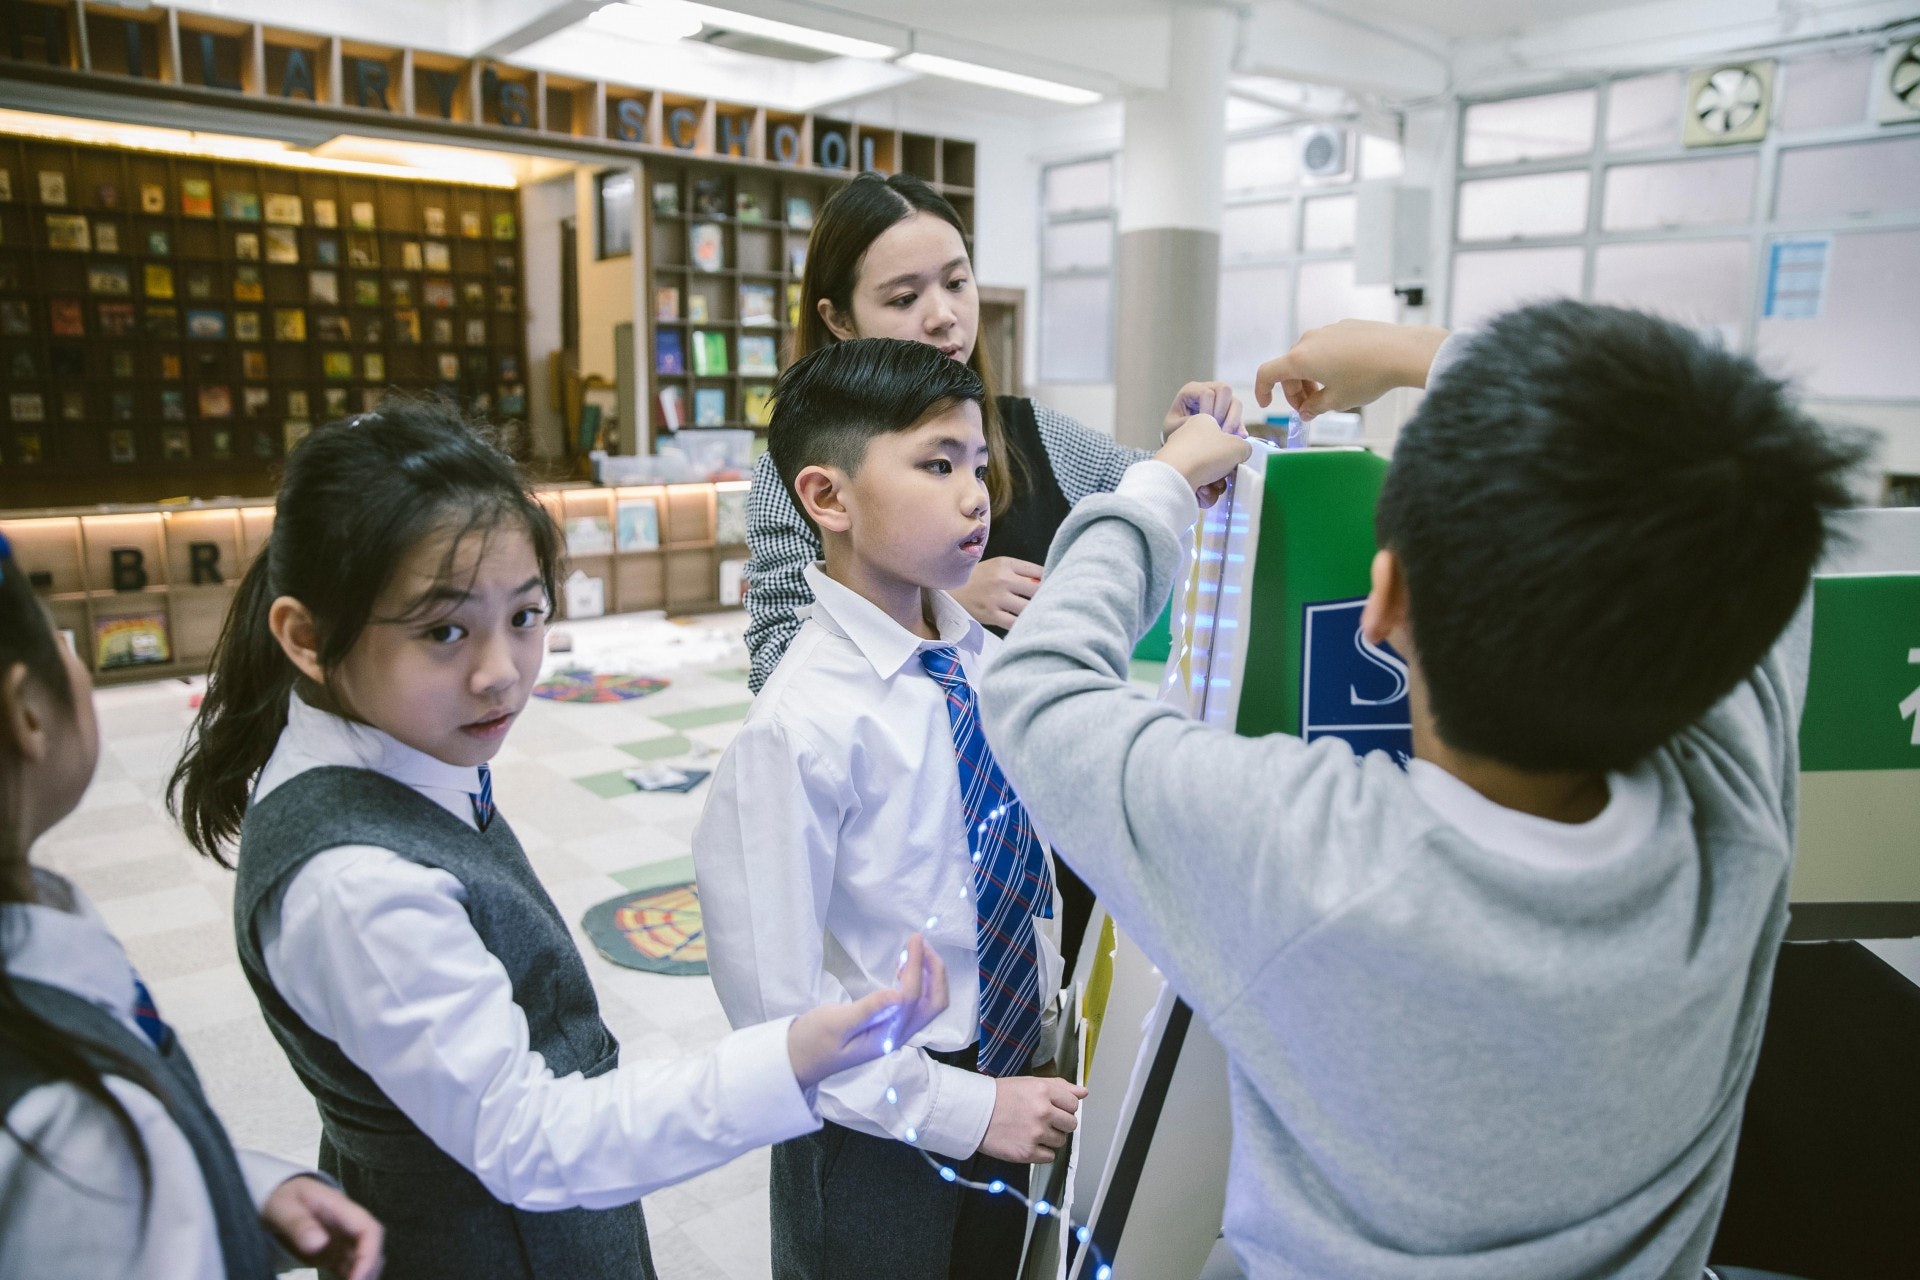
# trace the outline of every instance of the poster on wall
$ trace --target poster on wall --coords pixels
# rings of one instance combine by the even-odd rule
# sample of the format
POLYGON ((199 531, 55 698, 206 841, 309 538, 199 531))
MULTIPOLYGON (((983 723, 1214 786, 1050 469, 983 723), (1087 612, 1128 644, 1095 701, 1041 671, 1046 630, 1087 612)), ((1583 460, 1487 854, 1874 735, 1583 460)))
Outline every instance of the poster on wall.
POLYGON ((1821 315, 1833 242, 1831 236, 1800 236, 1773 240, 1769 248, 1763 316, 1770 319, 1816 319, 1821 315))

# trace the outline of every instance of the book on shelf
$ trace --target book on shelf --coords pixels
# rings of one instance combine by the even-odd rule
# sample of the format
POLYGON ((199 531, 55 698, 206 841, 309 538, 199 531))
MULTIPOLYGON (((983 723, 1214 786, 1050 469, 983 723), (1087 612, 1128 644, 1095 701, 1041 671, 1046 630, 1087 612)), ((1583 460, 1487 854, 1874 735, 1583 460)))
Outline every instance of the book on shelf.
POLYGON ((726 424, 726 391, 721 388, 699 388, 694 391, 694 425, 699 427, 722 426, 726 424))
POLYGON ((16 433, 15 440, 17 460, 23 465, 32 465, 38 463, 42 456, 42 441, 38 432, 16 433))
POLYGON ((717 564, 718 587, 718 602, 725 607, 738 607, 744 602, 746 560, 735 558, 721 559, 717 564))
POLYGON ((38 172, 38 184, 41 204, 63 206, 67 203, 67 179, 64 171, 54 170, 43 170, 38 172))
POLYGON ((304 341, 307 335, 305 311, 300 308, 276 308, 273 314, 275 338, 282 341, 304 341))
POLYGON ((242 377, 252 380, 265 380, 268 376, 268 364, 265 352, 254 347, 242 351, 242 377))
POLYGON ((352 353, 347 351, 326 351, 322 357, 322 369, 324 377, 335 380, 351 380, 354 376, 354 364, 352 353))
POLYGON ((316 198, 313 203, 313 223, 317 228, 332 229, 338 226, 338 209, 336 200, 325 198, 316 198))
POLYGON ((118 224, 107 220, 95 220, 92 225, 95 249, 101 252, 116 253, 120 250, 118 224))
MULTIPOLYGON (((116 464, 132 463, 136 461, 136 448, 134 432, 130 429, 119 428, 108 431, 109 461, 116 464)), ((126 414, 117 420, 124 420, 132 415, 131 397, 129 395, 126 414)))
POLYGON ((461 234, 464 238, 475 239, 483 238, 483 225, 481 216, 478 212, 470 211, 463 211, 460 215, 460 224, 461 234))
POLYGON ((657 549, 660 545, 658 507, 654 500, 648 499, 622 499, 616 502, 616 548, 621 552, 657 549))
POLYGON ((233 402, 230 388, 224 385, 209 385, 200 387, 198 391, 198 408, 200 418, 227 418, 233 414, 233 402))
POLYGON ((676 286, 658 286, 655 291, 655 319, 662 321, 676 321, 680 316, 680 289, 676 286))
POLYGON ((325 266, 338 266, 340 262, 340 247, 338 238, 332 236, 316 237, 314 244, 316 263, 325 266))
POLYGON ((607 517, 599 515, 569 516, 564 525, 567 551, 571 555, 610 554, 615 548, 612 524, 607 517))
POLYGON ((401 244, 402 258, 402 270, 419 271, 423 269, 423 257, 420 243, 416 241, 406 241, 401 244))
POLYGON ((743 479, 752 468, 754 431, 737 428, 710 428, 684 431, 674 438, 670 445, 662 444, 662 452, 670 448, 680 450, 695 474, 709 480, 743 479))
POLYGON ((88 417, 86 392, 69 390, 62 393, 61 415, 64 421, 83 421, 88 417))
POLYGON ((308 271, 308 285, 309 301, 324 304, 338 304, 339 298, 338 273, 332 270, 317 269, 308 271))
POLYGON ((496 211, 492 216, 492 238, 497 241, 511 241, 517 239, 517 222, 515 214, 509 211, 496 211))
POLYGON ((224 340, 227 335, 226 312, 216 309, 193 309, 186 312, 186 331, 188 338, 198 340, 224 340))
POLYGON ((294 226, 303 225, 303 206, 301 197, 296 194, 268 194, 264 201, 264 216, 266 222, 294 226))
POLYGON ((166 229, 150 229, 147 234, 147 253, 152 256, 171 256, 171 240, 170 231, 166 229))
POLYGON ((236 260, 250 262, 260 260, 260 240, 258 232, 236 232, 234 236, 234 255, 236 260))
POLYGON ((743 222, 761 222, 767 219, 757 194, 747 191, 741 191, 736 194, 734 214, 737 220, 743 222))
POLYGON ((687 304, 687 319, 689 323, 700 324, 707 323, 710 317, 708 297, 703 293, 695 292, 688 297, 687 304))
MULTIPOLYGON (((96 618, 93 637, 96 669, 107 670, 143 665, 163 664, 171 661, 170 637, 165 612, 153 611, 96 618)), ((131 461, 131 432, 116 432, 128 436, 126 461, 131 461)))
POLYGON ((770 327, 776 325, 776 291, 773 285, 761 283, 742 283, 739 287, 739 323, 743 326, 757 326, 770 327))
POLYGON ((692 332, 691 337, 694 372, 697 376, 719 376, 729 373, 727 337, 723 332, 697 330, 692 332))
POLYGON ((128 296, 132 293, 131 276, 128 266, 123 263, 98 263, 88 266, 88 288, 90 293, 118 296, 128 296))
POLYGON ((655 334, 655 368, 657 373, 673 375, 684 374, 686 370, 685 358, 681 333, 673 330, 662 330, 655 334))
POLYGON ((209 456, 216 460, 230 460, 233 456, 233 432, 225 429, 215 429, 209 433, 209 456))
POLYGON ((225 218, 230 221, 259 222, 261 217, 261 207, 258 195, 251 192, 226 192, 222 199, 222 211, 225 218))
POLYGON ((740 373, 747 375, 776 375, 779 371, 774 337, 768 335, 742 335, 739 341, 740 373))
POLYGON ((76 251, 85 252, 91 249, 90 225, 85 215, 73 214, 46 214, 44 220, 47 234, 48 248, 55 250, 76 251))
POLYGON ((241 264, 234 268, 232 291, 234 301, 264 302, 264 284, 260 269, 256 266, 241 264))
POLYGON ((352 227, 361 230, 375 230, 376 226, 374 204, 370 201, 355 201, 350 203, 349 217, 352 227))
POLYGON ((314 334, 320 341, 331 342, 352 342, 351 327, 346 317, 335 313, 323 313, 315 316, 314 334))
POLYGON ((50 330, 53 336, 68 337, 85 337, 84 314, 81 301, 75 298, 54 298, 49 303, 50 330))
POLYGON ((747 539, 747 491, 738 489, 723 489, 716 492, 716 542, 723 546, 744 544, 747 539))
POLYGON ((188 178, 181 181, 181 214, 190 217, 212 218, 214 212, 212 185, 209 179, 188 178))
MULTIPOLYGON (((149 305, 144 309, 143 326, 146 337, 162 339, 176 339, 180 337, 180 318, 178 309, 170 305, 149 305)), ((170 376, 178 377, 177 371, 170 376)), ((177 365, 178 356, 173 357, 177 365)))
POLYGON ((773 387, 765 384, 748 385, 743 392, 743 420, 752 426, 770 426, 772 406, 773 387))
POLYGON ((285 420, 282 429, 282 451, 289 453, 311 433, 312 426, 310 420, 299 418, 285 420))
POLYGON ((651 192, 653 214, 660 217, 678 217, 681 211, 678 182, 671 180, 660 180, 652 183, 651 192))
POLYGON ((676 386, 667 386, 660 390, 657 396, 664 428, 670 432, 678 432, 684 420, 683 407, 683 390, 676 386))
POLYGON ((438 241, 426 241, 422 247, 424 270, 445 272, 452 270, 450 249, 446 243, 438 241))
POLYGON ((422 222, 424 231, 430 235, 444 235, 446 231, 446 215, 443 207, 427 206, 422 209, 422 222))
POLYGON ((162 418, 168 420, 184 420, 186 416, 184 392, 177 389, 164 389, 159 393, 160 413, 162 418))
POLYGON ((699 178, 694 181, 692 206, 694 215, 708 217, 723 217, 729 213, 725 179, 716 178, 699 178))
POLYGON ((324 415, 326 420, 331 421, 345 416, 348 412, 348 389, 336 388, 325 388, 322 393, 324 402, 324 415))
POLYGON ((803 287, 800 281, 792 281, 787 284, 786 289, 788 326, 796 331, 800 328, 803 296, 803 287))
POLYGON ((191 435, 186 428, 168 428, 161 432, 161 456, 163 461, 190 461, 192 457, 191 435))
POLYGON ((235 339, 241 341, 259 341, 262 336, 261 314, 256 310, 236 310, 233 319, 233 330, 235 339))
POLYGON ((195 266, 188 269, 184 272, 185 295, 190 300, 209 300, 214 297, 215 289, 213 272, 209 268, 195 266))
POLYGON ((790 275, 799 277, 804 275, 808 252, 807 242, 801 241, 787 245, 787 271, 790 275))
POLYGON ((812 229, 814 216, 810 199, 803 196, 788 196, 785 201, 786 221, 790 227, 800 230, 812 229))
POLYGON ((38 392, 14 392, 9 395, 9 416, 13 422, 39 422, 45 419, 44 396, 38 392))
POLYGON ((691 261, 695 268, 708 272, 719 271, 726 266, 724 248, 724 230, 718 223, 703 222, 693 224, 689 229, 689 248, 691 261))
POLYGON ((270 226, 265 228, 264 241, 266 262, 280 264, 292 264, 300 262, 298 232, 293 228, 281 226, 270 226))

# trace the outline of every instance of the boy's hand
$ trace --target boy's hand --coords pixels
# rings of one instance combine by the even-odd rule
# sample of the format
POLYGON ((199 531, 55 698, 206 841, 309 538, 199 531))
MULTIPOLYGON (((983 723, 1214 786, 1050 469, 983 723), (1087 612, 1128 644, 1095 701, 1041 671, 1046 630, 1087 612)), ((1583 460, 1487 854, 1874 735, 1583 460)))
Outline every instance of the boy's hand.
POLYGON ((373 1216, 341 1191, 311 1176, 296 1176, 283 1181, 270 1194, 261 1209, 262 1221, 290 1255, 303 1262, 349 1280, 376 1280, 383 1268, 383 1227, 373 1216))
POLYGON ((989 1125, 978 1152, 1013 1163, 1032 1164, 1051 1160, 1055 1152, 1065 1145, 1078 1125, 1077 1111, 1088 1090, 1062 1079, 1021 1076, 995 1079, 996 1098, 989 1125))
POLYGON ((1026 607, 1040 584, 1044 567, 1017 558, 1001 556, 982 561, 972 572, 966 584, 950 593, 982 625, 1009 628, 1026 607))
POLYGON ((909 939, 898 987, 877 991, 856 1002, 822 1005, 794 1019, 788 1030, 788 1052, 795 1076, 802 1089, 812 1089, 827 1077, 881 1056, 904 1044, 948 1006, 948 982, 943 963, 917 932, 909 939))
POLYGON ((1243 435, 1228 434, 1210 415, 1197 412, 1171 434, 1155 458, 1174 467, 1194 490, 1202 507, 1210 507, 1223 494, 1225 477, 1250 456, 1251 447, 1243 435))
POLYGON ((1163 428, 1163 442, 1182 426, 1189 417, 1198 414, 1210 415, 1228 434, 1244 435, 1241 403, 1233 394, 1230 385, 1224 382, 1189 382, 1179 389, 1166 416, 1163 428))
POLYGON ((1424 387, 1435 354, 1448 333, 1444 328, 1347 319, 1305 333, 1290 351, 1261 365, 1256 376, 1256 399, 1263 408, 1271 403, 1273 387, 1278 384, 1291 407, 1304 421, 1324 412, 1349 410, 1368 404, 1398 386, 1424 387))

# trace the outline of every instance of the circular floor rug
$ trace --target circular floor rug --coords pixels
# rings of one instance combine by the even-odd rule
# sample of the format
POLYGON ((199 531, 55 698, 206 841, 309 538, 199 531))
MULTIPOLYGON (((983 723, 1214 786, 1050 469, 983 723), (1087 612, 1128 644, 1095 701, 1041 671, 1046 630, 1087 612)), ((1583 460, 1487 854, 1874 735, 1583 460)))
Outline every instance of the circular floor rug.
POLYGON ((613 673, 596 673, 590 670, 564 669, 552 673, 540 681, 533 690, 534 696, 556 701, 576 703, 610 703, 634 699, 658 692, 668 687, 668 680, 649 676, 613 673))
POLYGON ((708 973, 703 923, 695 885, 690 882, 627 893, 594 906, 586 914, 582 923, 597 950, 610 962, 639 970, 673 976, 696 976, 708 973))

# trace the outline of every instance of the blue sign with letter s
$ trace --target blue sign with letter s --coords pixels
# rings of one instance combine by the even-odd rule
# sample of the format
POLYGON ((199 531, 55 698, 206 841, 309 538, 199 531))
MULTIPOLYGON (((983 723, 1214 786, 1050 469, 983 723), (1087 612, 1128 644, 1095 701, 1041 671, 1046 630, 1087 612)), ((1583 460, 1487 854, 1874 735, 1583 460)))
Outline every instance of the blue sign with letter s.
POLYGON ((1302 641, 1301 737, 1308 742, 1331 735, 1345 740, 1358 756, 1384 749, 1403 767, 1411 758, 1412 747, 1407 663, 1388 645, 1371 643, 1361 634, 1360 622, 1365 598, 1306 604, 1304 610, 1302 641))

